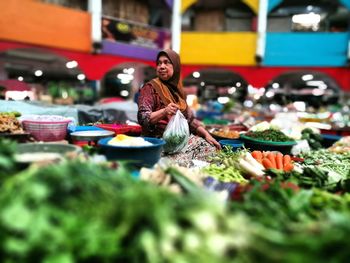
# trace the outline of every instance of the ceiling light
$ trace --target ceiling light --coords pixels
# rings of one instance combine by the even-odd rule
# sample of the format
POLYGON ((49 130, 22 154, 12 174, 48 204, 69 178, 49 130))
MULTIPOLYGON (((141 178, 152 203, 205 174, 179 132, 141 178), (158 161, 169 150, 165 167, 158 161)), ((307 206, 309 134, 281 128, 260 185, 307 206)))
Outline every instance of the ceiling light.
POLYGON ((307 75, 303 75, 301 78, 303 79, 301 80, 308 81, 313 79, 313 75, 311 74, 305 74, 307 75))
POLYGON ((279 83, 273 83, 272 86, 273 89, 278 89, 280 87, 279 83))
POLYGON ((87 77, 83 74, 78 74, 77 77, 78 80, 83 80, 87 77))
POLYGON ((130 84, 131 81, 128 79, 122 79, 120 80, 121 84, 130 84))
POLYGON ((120 73, 117 75, 117 79, 118 78, 121 80, 126 80, 130 82, 130 81, 134 79, 134 76, 128 74, 120 73))
POLYGON ((135 71, 135 69, 131 67, 131 69, 130 67, 127 71, 128 74, 132 75, 135 71))
POLYGON ((129 95, 129 91, 125 90, 121 90, 120 95, 124 97, 127 97, 129 95))
POLYGON ((39 77, 43 75, 43 71, 41 70, 36 70, 34 73, 35 76, 39 77))
POLYGON ((66 63, 66 67, 70 69, 77 67, 78 65, 77 61, 73 60, 71 61, 70 61, 66 63))
POLYGON ((192 76, 195 78, 199 78, 200 77, 200 73, 196 71, 192 73, 192 76))

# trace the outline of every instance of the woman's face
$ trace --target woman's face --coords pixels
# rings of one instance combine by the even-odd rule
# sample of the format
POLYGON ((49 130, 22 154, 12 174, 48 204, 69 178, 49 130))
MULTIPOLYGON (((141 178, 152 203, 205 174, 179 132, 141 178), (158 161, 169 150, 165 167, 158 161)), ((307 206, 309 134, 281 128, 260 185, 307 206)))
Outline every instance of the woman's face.
POLYGON ((166 81, 170 79, 173 75, 174 71, 173 65, 170 60, 167 56, 161 55, 158 60, 157 62, 157 66, 156 71, 157 71, 157 75, 161 80, 166 81))

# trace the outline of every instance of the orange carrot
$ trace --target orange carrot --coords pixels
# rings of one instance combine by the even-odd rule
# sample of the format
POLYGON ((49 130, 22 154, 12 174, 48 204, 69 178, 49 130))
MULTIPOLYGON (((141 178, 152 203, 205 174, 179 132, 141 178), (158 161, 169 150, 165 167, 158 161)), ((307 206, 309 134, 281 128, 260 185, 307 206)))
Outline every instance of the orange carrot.
POLYGON ((275 168, 277 168, 276 163, 276 161, 275 154, 271 152, 269 152, 267 156, 267 157, 271 162, 273 166, 273 168, 277 169, 275 168))
POLYGON ((283 154, 279 152, 276 154, 276 165, 277 169, 282 170, 283 170, 284 167, 283 162, 283 154))
POLYGON ((291 162, 289 163, 287 163, 286 166, 285 164, 283 169, 285 172, 289 172, 293 170, 294 166, 295 165, 291 162))
POLYGON ((268 158, 263 158, 262 163, 266 170, 267 169, 271 169, 276 168, 268 158))
POLYGON ((293 162, 291 160, 291 156, 289 155, 284 155, 283 158, 283 167, 289 163, 293 162))
POLYGON ((256 151, 254 151, 251 153, 252 157, 258 161, 258 162, 262 163, 263 155, 264 154, 260 151, 254 150, 256 151))

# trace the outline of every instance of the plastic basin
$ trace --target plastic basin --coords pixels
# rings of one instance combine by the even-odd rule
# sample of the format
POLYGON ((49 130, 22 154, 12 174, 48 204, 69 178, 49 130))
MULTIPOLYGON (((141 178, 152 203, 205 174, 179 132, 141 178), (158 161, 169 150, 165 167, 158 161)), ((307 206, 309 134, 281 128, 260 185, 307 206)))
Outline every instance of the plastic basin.
POLYGON ((105 138, 98 141, 98 145, 101 149, 101 153, 105 155, 108 160, 124 160, 128 161, 133 165, 137 167, 151 167, 159 161, 160 157, 163 149, 163 145, 165 145, 165 141, 162 139, 147 137, 142 138, 149 142, 153 145, 143 146, 123 146, 109 145, 108 142, 114 137, 108 137, 110 138, 105 138))
POLYGON ((240 138, 244 143, 245 148, 249 149, 250 150, 271 151, 278 151, 284 154, 290 154, 291 152, 292 147, 298 143, 295 141, 286 141, 282 142, 268 141, 260 140, 241 134, 240 138))
POLYGON ((243 141, 242 141, 238 139, 227 139, 223 140, 220 140, 219 142, 222 148, 225 149, 225 146, 230 148, 234 151, 236 151, 244 146, 244 145, 243 141))

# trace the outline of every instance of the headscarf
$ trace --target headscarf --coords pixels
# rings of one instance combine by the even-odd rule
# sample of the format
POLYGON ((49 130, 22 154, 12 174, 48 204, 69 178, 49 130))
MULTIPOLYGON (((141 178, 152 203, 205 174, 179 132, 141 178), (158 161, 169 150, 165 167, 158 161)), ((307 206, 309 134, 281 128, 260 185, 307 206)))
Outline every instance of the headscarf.
POLYGON ((158 52, 156 63, 160 56, 164 55, 169 58, 173 66, 174 72, 172 77, 168 81, 164 81, 158 78, 151 80, 152 85, 155 89, 159 95, 165 105, 167 105, 172 102, 177 104, 182 112, 183 112, 187 109, 187 105, 184 91, 183 90, 180 79, 181 64, 179 55, 174 51, 170 49, 166 49, 158 52))

